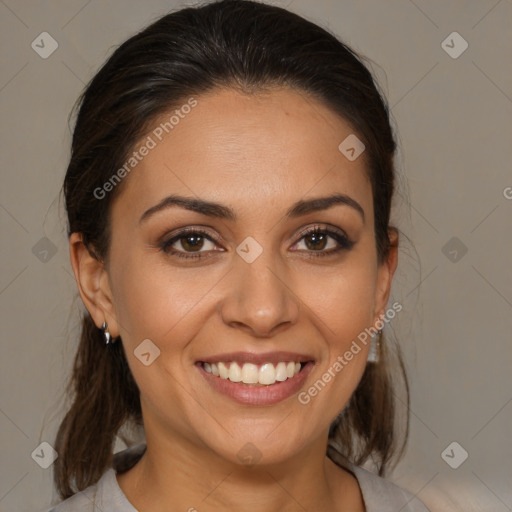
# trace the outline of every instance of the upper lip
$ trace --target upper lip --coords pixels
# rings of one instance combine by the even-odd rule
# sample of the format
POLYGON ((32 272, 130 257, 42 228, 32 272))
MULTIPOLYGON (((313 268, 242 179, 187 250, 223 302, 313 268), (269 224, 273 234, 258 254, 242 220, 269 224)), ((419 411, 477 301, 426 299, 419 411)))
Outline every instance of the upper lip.
POLYGON ((269 352, 259 354, 250 352, 232 352, 209 356, 199 359, 198 362, 206 362, 210 363, 227 362, 250 363, 258 365, 269 363, 276 364, 280 362, 303 362, 314 361, 314 358, 310 355, 293 352, 279 351, 269 352))

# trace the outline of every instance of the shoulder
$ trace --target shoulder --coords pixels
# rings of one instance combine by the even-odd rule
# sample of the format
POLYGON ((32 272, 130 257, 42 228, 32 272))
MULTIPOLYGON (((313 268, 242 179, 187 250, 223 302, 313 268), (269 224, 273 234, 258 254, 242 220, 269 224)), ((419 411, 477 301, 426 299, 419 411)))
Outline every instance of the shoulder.
POLYGON ((105 472, 97 483, 91 486, 56 505, 44 511, 46 512, 137 512, 135 508, 131 505, 117 483, 116 473, 125 471, 134 465, 141 457, 144 453, 146 448, 145 442, 138 445, 132 446, 118 453, 114 454, 112 467, 105 472))
POLYGON ((101 479, 97 484, 93 485, 82 491, 75 494, 69 498, 54 506, 45 511, 47 512, 96 512, 94 506, 95 498, 97 493, 98 485, 101 479))
POLYGON ((415 496, 408 491, 381 477, 363 468, 349 464, 348 468, 356 477, 360 486, 367 512, 429 512, 428 508, 415 496))
POLYGON ((110 512, 131 512, 133 508, 126 508, 126 504, 119 495, 119 489, 116 483, 115 470, 111 468, 105 472, 97 483, 76 494, 47 510, 44 512, 104 512, 107 510, 110 512))

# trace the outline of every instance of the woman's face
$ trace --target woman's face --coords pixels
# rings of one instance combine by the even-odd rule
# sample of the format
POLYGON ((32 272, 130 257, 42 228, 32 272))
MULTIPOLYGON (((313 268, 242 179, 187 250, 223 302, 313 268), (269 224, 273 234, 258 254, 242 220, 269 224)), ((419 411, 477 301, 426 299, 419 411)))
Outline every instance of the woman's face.
MULTIPOLYGON (((121 336, 126 355, 140 392, 147 440, 178 440, 213 457, 219 457, 238 463, 261 458, 262 464, 282 461, 306 450, 316 440, 326 440, 329 425, 340 412, 354 391, 366 366, 368 347, 360 343, 361 349, 340 371, 336 365, 359 335, 384 312, 394 266, 388 262, 379 265, 375 245, 372 188, 367 176, 364 153, 351 162, 338 147, 353 131, 347 122, 316 101, 290 89, 275 89, 271 94, 245 95, 232 90, 217 90, 194 98, 198 102, 167 134, 161 126, 174 112, 167 113, 148 134, 155 144, 125 178, 124 188, 112 205, 112 237, 108 266, 101 282, 102 291, 112 302, 92 314, 98 326, 106 319, 113 336, 121 336), (188 209, 165 198, 181 196, 191 203, 188 209), (213 375, 219 370, 224 376, 223 362, 230 378, 213 375), (304 233, 313 228, 332 233, 304 233), (190 228, 206 233, 186 234, 190 228), (253 384, 234 382, 242 377, 253 384), (307 391, 317 382, 316 393, 307 391), (302 363, 298 374, 293 363, 302 363), (338 196, 338 202, 325 199, 338 196)), ((146 135, 134 149, 153 146, 146 135)))

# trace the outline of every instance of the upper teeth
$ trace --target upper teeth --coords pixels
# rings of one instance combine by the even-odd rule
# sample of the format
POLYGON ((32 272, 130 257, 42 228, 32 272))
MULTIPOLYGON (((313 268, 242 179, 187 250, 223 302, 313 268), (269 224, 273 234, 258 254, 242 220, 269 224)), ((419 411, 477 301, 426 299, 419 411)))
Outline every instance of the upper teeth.
POLYGON ((233 382, 242 382, 246 384, 258 384, 269 385, 273 384, 277 381, 284 381, 288 378, 291 378, 301 370, 301 364, 292 362, 280 362, 275 365, 271 363, 266 363, 260 366, 252 363, 245 363, 241 366, 236 362, 227 362, 209 363, 205 362, 203 365, 206 371, 223 379, 227 379, 233 382))

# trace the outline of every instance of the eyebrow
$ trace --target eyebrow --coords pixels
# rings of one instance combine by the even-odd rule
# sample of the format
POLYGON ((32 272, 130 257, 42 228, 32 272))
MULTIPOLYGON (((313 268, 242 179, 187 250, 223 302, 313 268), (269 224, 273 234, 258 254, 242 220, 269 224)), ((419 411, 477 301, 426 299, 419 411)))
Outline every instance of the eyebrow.
MULTIPOLYGON (((238 219, 236 213, 230 208, 221 204, 201 199, 175 195, 170 195, 154 206, 145 211, 139 220, 139 224, 147 220, 158 212, 165 210, 171 207, 178 207, 211 217, 222 219, 235 222, 238 219)), ((359 203, 349 196, 344 194, 335 194, 330 196, 298 201, 291 206, 285 214, 285 218, 292 219, 311 213, 328 209, 339 204, 351 207, 359 213, 364 223, 365 219, 365 212, 359 203)))

